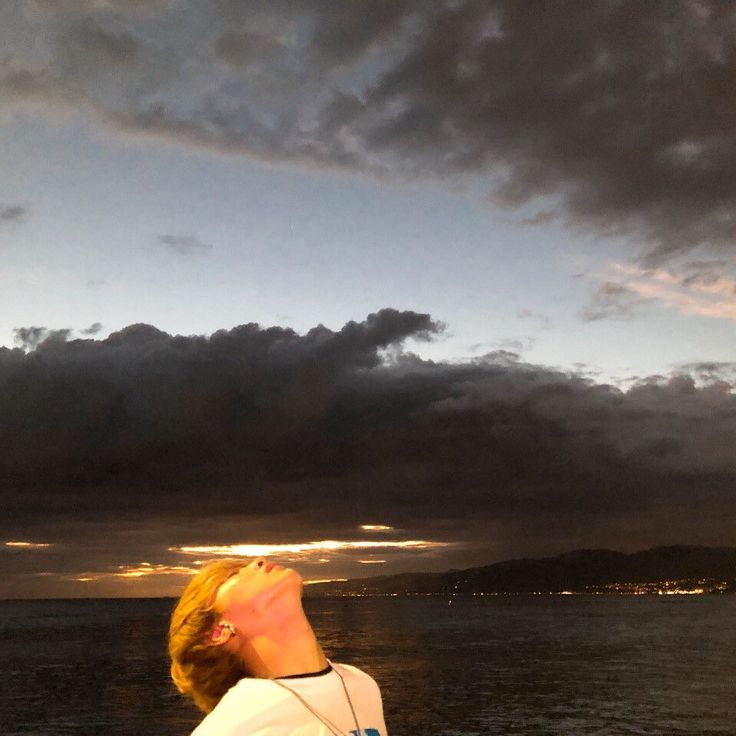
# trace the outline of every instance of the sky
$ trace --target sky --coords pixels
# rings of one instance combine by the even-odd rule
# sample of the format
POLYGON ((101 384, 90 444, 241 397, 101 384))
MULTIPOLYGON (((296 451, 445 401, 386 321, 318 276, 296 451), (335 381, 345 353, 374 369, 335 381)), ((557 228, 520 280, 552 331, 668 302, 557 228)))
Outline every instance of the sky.
POLYGON ((201 564, 219 555, 265 555, 298 568, 306 581, 466 567, 593 546, 632 551, 662 544, 733 545, 736 429, 734 326, 736 319, 736 10, 730 2, 632 2, 376 1, 7 0, 0 10, 0 404, 0 597, 175 595, 201 564))

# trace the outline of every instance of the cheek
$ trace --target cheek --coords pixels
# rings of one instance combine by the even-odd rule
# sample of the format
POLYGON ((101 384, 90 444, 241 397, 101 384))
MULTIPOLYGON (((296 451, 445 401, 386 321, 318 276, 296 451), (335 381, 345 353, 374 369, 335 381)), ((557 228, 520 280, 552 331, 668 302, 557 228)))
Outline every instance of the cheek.
POLYGON ((226 615, 233 617, 245 614, 251 614, 256 610, 261 592, 258 586, 254 584, 254 581, 245 581, 239 578, 234 578, 230 583, 222 592, 220 610, 226 615))

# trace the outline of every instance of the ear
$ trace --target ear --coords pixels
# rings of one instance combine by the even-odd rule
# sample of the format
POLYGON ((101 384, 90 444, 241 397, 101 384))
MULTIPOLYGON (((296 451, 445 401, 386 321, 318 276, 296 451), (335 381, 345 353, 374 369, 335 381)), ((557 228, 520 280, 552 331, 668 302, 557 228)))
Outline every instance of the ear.
POLYGON ((220 646, 228 642, 233 635, 230 626, 227 621, 220 621, 214 626, 210 635, 210 639, 209 643, 214 646, 220 646))

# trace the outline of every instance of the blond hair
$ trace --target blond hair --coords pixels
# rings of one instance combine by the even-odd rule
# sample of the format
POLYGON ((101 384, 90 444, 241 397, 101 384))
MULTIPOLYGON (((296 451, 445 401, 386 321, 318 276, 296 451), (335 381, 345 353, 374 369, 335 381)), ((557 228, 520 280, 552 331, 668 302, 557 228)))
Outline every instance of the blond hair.
POLYGON ((215 596, 220 585, 232 575, 247 564, 242 560, 226 558, 206 564, 186 586, 171 616, 168 640, 168 649, 171 660, 171 676, 177 689, 192 700, 197 707, 205 713, 211 712, 223 696, 237 681, 249 674, 240 658, 219 646, 211 646, 208 641, 218 613, 214 609, 215 596))

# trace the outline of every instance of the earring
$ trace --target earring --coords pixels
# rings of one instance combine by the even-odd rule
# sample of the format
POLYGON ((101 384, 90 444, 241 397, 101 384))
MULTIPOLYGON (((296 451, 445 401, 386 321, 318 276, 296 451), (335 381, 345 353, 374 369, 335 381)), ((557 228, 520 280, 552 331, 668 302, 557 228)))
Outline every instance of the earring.
POLYGON ((235 636, 237 632, 235 628, 232 624, 225 622, 221 622, 219 625, 223 628, 224 628, 230 631, 231 635, 231 636, 235 636))

